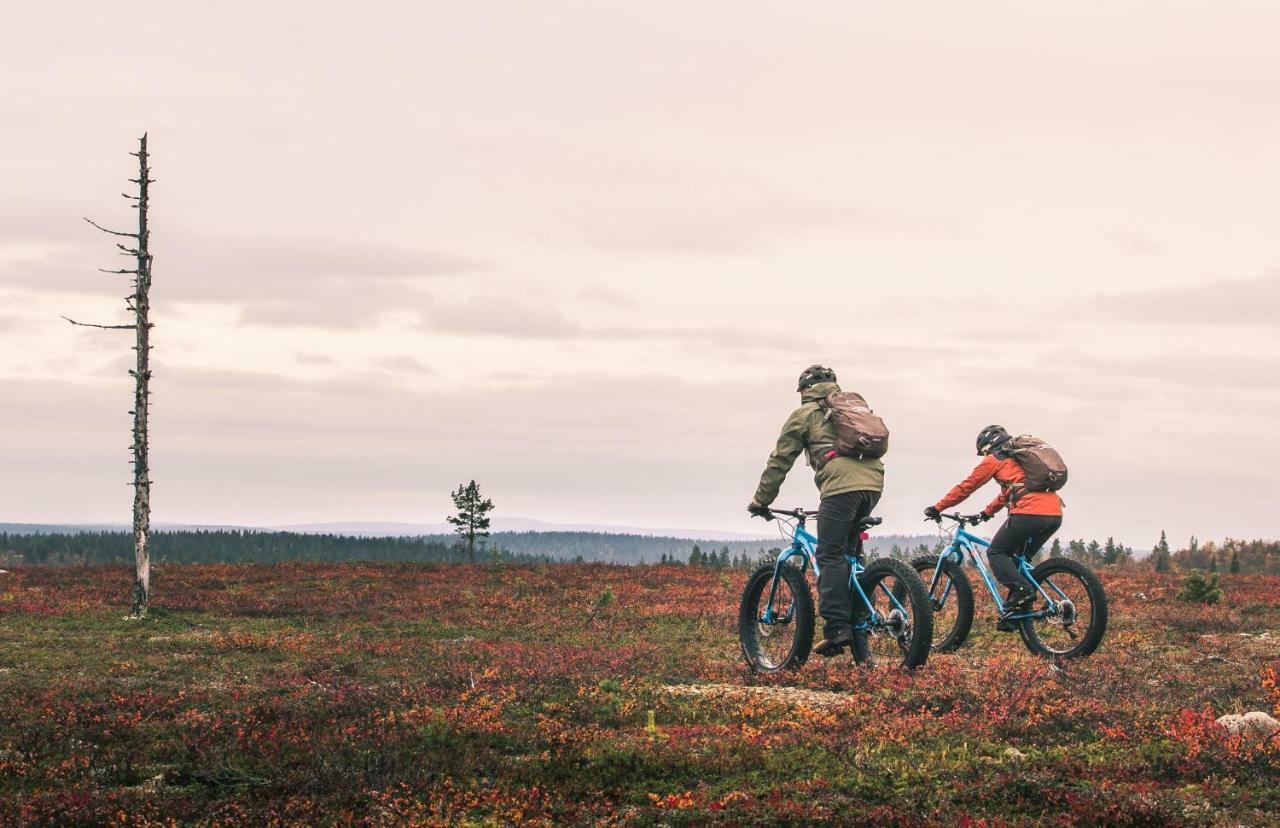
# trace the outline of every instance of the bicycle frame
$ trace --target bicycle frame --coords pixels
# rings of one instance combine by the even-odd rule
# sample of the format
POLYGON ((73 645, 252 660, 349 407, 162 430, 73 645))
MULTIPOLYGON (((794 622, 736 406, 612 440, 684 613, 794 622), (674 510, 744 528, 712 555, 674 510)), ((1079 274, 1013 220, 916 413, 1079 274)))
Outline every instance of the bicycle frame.
MULTIPOLYGON (((998 584, 983 557, 978 554, 978 547, 989 549, 991 542, 972 534, 961 524, 957 528, 950 544, 940 554, 929 584, 929 592, 932 596, 942 572, 943 566, 949 558, 958 565, 963 567, 966 551, 991 595, 999 612, 1002 616, 1005 611, 1004 601, 999 593, 998 584)), ((1025 557, 1018 556, 1019 572, 1046 602, 1045 609, 1016 613, 1009 616, 1010 620, 1038 619, 1057 614, 1058 608, 1057 603, 1033 577, 1032 568, 1025 557)), ((1049 585, 1062 601, 1068 600, 1066 595, 1050 580, 1049 585)), ((939 607, 945 603, 950 591, 950 581, 947 588, 937 600, 939 607)))
MULTIPOLYGON (((817 537, 805 529, 805 519, 801 516, 794 525, 791 545, 779 556, 775 564, 774 576, 767 605, 760 621, 766 624, 780 623, 779 615, 774 606, 781 569, 791 559, 797 557, 802 559, 802 569, 812 569, 816 583, 820 575, 820 568, 816 555, 817 537)), ((883 623, 882 617, 876 610, 858 581, 858 576, 866 569, 857 556, 845 555, 850 564, 850 591, 861 599, 868 611, 867 620, 854 626, 855 631, 869 630, 883 623)), ((880 582, 879 587, 895 608, 905 614, 907 610, 884 584, 880 582)), ((795 608, 794 599, 781 618, 781 623, 788 623, 793 619, 795 608)))

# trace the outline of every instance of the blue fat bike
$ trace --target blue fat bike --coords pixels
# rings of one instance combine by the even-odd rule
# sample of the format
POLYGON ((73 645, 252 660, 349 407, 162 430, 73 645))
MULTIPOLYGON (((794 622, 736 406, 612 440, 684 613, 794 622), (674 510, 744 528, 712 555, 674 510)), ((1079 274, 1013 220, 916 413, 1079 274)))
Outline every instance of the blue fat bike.
MULTIPOLYGON (((816 555, 817 538, 805 528, 806 520, 818 514, 799 509, 791 511, 772 510, 770 514, 789 530, 791 545, 774 561, 761 565, 747 580, 740 605, 739 635, 743 657, 751 669, 764 674, 800 668, 811 653, 815 624, 814 601, 805 575, 811 568, 816 581, 820 571, 816 555)), ((856 547, 848 557, 851 567, 850 590, 855 612, 853 656, 856 663, 899 664, 910 669, 926 663, 930 650, 933 623, 928 594, 919 575, 904 562, 883 558, 863 564, 860 541, 866 530, 882 521, 878 518, 869 518, 855 531, 856 547)))
POLYGON ((1021 573, 1036 593, 1034 602, 1028 609, 1005 616, 1005 607, 996 582, 978 549, 990 547, 990 542, 966 531, 965 527, 977 525, 979 517, 956 514, 941 516, 955 523, 954 529, 943 533, 946 543, 937 556, 923 556, 912 561, 911 565, 924 581, 935 617, 933 649, 940 652, 955 651, 966 641, 974 620, 974 591, 962 566, 967 558, 972 562, 993 598, 997 612, 1008 626, 1016 629, 1031 653, 1058 659, 1086 657, 1101 644, 1108 621, 1108 604, 1101 582, 1091 570, 1079 562, 1066 558, 1048 558, 1034 567, 1022 556, 1017 559, 1021 573))

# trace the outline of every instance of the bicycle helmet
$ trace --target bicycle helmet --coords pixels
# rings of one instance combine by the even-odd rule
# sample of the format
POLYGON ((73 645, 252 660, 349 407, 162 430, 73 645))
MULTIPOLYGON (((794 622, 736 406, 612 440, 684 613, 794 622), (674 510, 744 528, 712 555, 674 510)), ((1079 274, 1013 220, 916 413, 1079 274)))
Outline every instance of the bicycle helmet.
POLYGON ((989 454, 1005 442, 1010 439, 1010 435, 1004 427, 999 425, 990 425, 982 430, 979 434, 976 441, 977 454, 981 456, 989 454))
POLYGON ((820 382, 836 382, 837 380, 835 372, 831 368, 816 364, 805 369, 799 377, 797 391, 802 391, 820 382))

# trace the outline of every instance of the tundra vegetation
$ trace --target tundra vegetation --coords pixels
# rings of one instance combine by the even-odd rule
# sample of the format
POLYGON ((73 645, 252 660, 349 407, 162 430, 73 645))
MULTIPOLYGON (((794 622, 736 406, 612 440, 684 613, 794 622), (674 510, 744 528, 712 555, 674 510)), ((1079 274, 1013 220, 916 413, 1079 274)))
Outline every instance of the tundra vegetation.
POLYGON ((1280 806, 1280 737, 1267 735, 1263 715, 1280 716, 1280 576, 1223 573, 1217 604, 1177 601, 1184 576, 1137 566, 1105 568, 1101 573, 1114 610, 1107 640, 1094 657, 1059 668, 1027 653, 1016 637, 994 633, 994 618, 980 614, 971 644, 910 674, 889 667, 857 670, 845 659, 812 664, 785 678, 754 677, 740 664, 734 627, 744 572, 703 566, 505 565, 292 562, 272 565, 161 565, 148 618, 122 622, 132 573, 118 567, 24 567, 0 577, 0 824, 505 824, 790 824, 826 820, 895 824, 1272 824, 1280 806))

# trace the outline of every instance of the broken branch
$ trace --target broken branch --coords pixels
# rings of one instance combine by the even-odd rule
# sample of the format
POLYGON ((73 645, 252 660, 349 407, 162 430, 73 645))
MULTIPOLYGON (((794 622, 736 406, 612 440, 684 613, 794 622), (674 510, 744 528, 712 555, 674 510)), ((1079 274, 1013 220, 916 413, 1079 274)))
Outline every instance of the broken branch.
POLYGON ((137 238, 137 234, 116 231, 105 228, 99 225, 86 217, 82 217, 85 221, 97 229, 108 234, 119 236, 137 238))
POLYGON ((65 316, 62 316, 63 319, 76 326, 87 327, 111 330, 136 330, 136 325, 105 325, 90 323, 82 323, 65 316))

